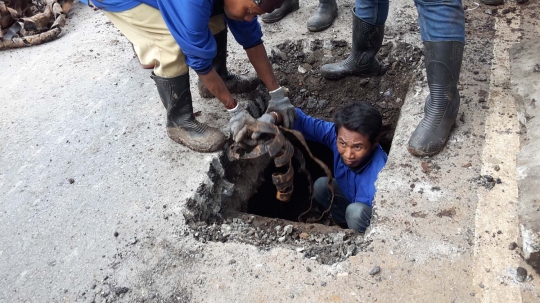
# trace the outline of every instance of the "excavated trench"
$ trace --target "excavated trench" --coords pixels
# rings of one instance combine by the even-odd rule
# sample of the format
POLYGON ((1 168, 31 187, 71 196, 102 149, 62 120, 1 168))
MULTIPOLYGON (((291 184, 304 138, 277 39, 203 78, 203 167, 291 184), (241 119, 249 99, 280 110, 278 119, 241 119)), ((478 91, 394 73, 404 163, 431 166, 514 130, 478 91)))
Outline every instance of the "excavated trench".
MULTIPOLYGON (((252 160, 231 161, 224 154, 219 163, 214 163, 209 180, 199 191, 196 198, 189 201, 188 206, 192 213, 188 217, 195 238, 201 241, 235 241, 252 244, 264 249, 280 245, 302 251, 306 256, 327 264, 335 263, 368 248, 362 234, 335 226, 327 216, 315 222, 323 213, 310 198, 310 181, 299 169, 300 163, 293 159, 294 175, 294 189, 290 202, 282 202, 276 199, 276 189, 270 176, 278 170, 268 154, 252 160), (300 220, 299 215, 309 210, 300 220)), ((287 88, 289 97, 294 105, 313 117, 330 121, 337 110, 347 102, 368 102, 378 108, 383 117, 383 132, 380 145, 389 153, 394 132, 406 94, 413 81, 421 78, 421 50, 408 44, 391 42, 383 45, 377 57, 387 70, 384 76, 368 78, 349 77, 338 81, 327 80, 319 74, 319 68, 324 64, 342 60, 348 56, 351 47, 346 41, 296 40, 284 42, 271 50, 270 60, 281 85, 287 88)), ((287 136, 296 148, 303 152, 312 183, 325 172, 307 154, 304 147, 291 136, 287 136)), ((308 141, 312 154, 332 168, 332 155, 330 149, 308 141)), ((260 97, 267 99, 268 94, 262 86, 251 98, 260 97)))

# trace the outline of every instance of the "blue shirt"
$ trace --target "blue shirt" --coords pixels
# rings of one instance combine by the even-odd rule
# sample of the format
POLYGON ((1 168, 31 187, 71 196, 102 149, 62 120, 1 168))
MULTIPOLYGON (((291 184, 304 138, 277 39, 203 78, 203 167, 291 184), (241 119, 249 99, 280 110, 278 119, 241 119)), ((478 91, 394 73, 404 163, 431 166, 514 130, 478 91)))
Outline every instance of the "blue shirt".
MULTIPOLYGON (((92 3, 97 7, 106 11, 113 12, 119 12, 131 9, 143 3, 160 10, 164 20, 169 30, 182 50, 186 57, 186 64, 195 71, 200 74, 207 74, 212 68, 212 61, 217 52, 217 47, 216 42, 208 26, 209 22, 214 10, 214 4, 223 6, 219 3, 213 3, 221 0, 93 0, 92 3)), ((227 25, 231 31, 236 41, 246 49, 256 46, 262 43, 262 30, 256 16, 252 21, 238 21, 229 19, 224 14, 227 25)), ((88 5, 88 0, 82 0, 80 1, 88 5)))
POLYGON ((378 143, 373 151, 371 157, 368 162, 361 167, 353 169, 344 164, 338 151, 337 146, 337 136, 334 123, 328 122, 310 117, 297 108, 297 119, 295 120, 293 128, 301 132, 307 140, 313 141, 327 146, 333 151, 334 168, 334 177, 346 197, 351 203, 358 202, 371 206, 376 192, 375 184, 378 174, 386 164, 387 158, 386 154, 378 143))

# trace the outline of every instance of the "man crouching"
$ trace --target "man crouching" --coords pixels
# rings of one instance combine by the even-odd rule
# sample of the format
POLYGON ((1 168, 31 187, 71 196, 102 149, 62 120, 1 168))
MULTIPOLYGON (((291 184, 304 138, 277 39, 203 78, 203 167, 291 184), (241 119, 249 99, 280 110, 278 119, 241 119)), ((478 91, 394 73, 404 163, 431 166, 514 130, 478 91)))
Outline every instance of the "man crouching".
MULTIPOLYGON (((326 145, 333 151, 333 171, 335 176, 332 181, 334 189, 334 198, 330 212, 336 224, 364 233, 370 223, 372 212, 372 204, 376 191, 375 184, 378 174, 386 164, 387 156, 378 143, 382 126, 382 117, 376 108, 365 102, 354 102, 339 109, 334 118, 334 123, 311 117, 296 108, 297 117, 292 128, 301 132, 306 140, 326 145)), ((328 177, 321 177, 314 184, 315 200, 326 210, 330 205, 332 194, 327 185, 328 177)), ((273 118, 266 113, 258 120, 273 123, 273 118)))

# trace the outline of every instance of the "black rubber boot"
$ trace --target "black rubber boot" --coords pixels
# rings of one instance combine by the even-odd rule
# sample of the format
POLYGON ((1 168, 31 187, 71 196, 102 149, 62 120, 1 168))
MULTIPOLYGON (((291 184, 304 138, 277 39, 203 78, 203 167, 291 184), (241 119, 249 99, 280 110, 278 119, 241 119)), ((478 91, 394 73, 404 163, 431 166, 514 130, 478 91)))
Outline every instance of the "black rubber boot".
POLYGON ((309 18, 307 22, 307 27, 309 31, 314 32, 322 31, 330 27, 333 23, 338 14, 338 10, 336 0, 319 0, 319 4, 316 11, 314 15, 309 18))
MULTIPOLYGON (((234 94, 245 93, 255 90, 260 83, 259 77, 246 77, 231 73, 228 71, 226 62, 227 56, 227 28, 214 36, 217 44, 217 53, 213 60, 212 65, 218 74, 223 80, 230 93, 234 94)), ((199 80, 198 85, 200 95, 204 98, 210 98, 214 97, 210 91, 206 87, 203 82, 199 80)))
POLYGON ((454 124, 457 117, 460 103, 460 97, 457 87, 459 78, 464 46, 463 42, 451 41, 445 41, 443 42, 424 42, 424 54, 427 77, 430 94, 426 99, 423 118, 413 133, 408 144, 408 149, 411 154, 419 157, 435 155, 442 150, 445 145, 451 129, 454 124))
POLYGON ((281 7, 275 10, 271 13, 267 13, 262 15, 261 18, 263 22, 268 23, 274 23, 279 21, 285 17, 286 15, 299 9, 299 0, 284 0, 284 1, 281 7))
POLYGON ((384 70, 375 57, 381 46, 384 36, 384 25, 380 26, 371 25, 360 18, 355 14, 355 8, 352 9, 353 17, 353 27, 352 48, 349 57, 339 63, 326 64, 321 67, 320 72, 325 78, 337 80, 351 75, 363 77, 377 76, 383 74, 384 70))
POLYGON ((193 115, 192 98, 190 90, 189 75, 188 73, 172 78, 165 78, 157 76, 153 72, 151 78, 155 81, 161 100, 167 111, 167 132, 170 138, 176 142, 182 144, 195 151, 202 152, 215 152, 222 148, 226 140, 225 135, 217 129, 197 121, 193 115))

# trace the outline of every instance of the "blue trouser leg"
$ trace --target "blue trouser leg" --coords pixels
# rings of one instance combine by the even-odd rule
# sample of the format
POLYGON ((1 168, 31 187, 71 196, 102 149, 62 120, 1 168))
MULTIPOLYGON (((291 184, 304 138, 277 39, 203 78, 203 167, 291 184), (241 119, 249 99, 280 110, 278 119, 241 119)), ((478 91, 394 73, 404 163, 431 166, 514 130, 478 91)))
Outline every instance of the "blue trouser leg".
POLYGON ((352 203, 347 206, 345 214, 346 221, 349 228, 363 233, 370 224, 372 213, 372 208, 364 203, 356 202, 357 203, 352 203))
POLYGON ((356 0, 356 4, 355 11, 356 15, 366 22, 373 25, 378 26, 384 25, 386 21, 388 15, 389 5, 389 0, 356 0))
MULTIPOLYGON (((334 189, 334 198, 330 212, 331 212, 332 216, 336 223, 347 223, 348 228, 361 232, 365 232, 365 229, 369 226, 372 213, 372 208, 366 204, 360 203, 351 203, 344 195, 335 179, 333 179, 332 182, 334 189)), ((320 205, 325 209, 329 207, 331 198, 332 198, 331 192, 327 186, 328 178, 324 177, 320 177, 314 184, 314 190, 315 198, 320 205)))
POLYGON ((414 0, 418 13, 418 23, 420 27, 420 31, 422 40, 435 42, 446 41, 457 41, 465 43, 465 25, 464 12, 461 0, 414 0))
MULTIPOLYGON (((419 16, 418 22, 420 27, 421 36, 423 41, 456 41, 465 42, 465 35, 464 12, 461 0, 414 0, 419 16)), ((387 18, 389 7, 389 0, 356 0, 355 14, 363 20, 373 25, 378 26, 383 25, 387 18)))

